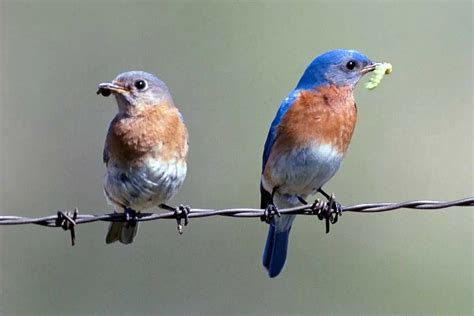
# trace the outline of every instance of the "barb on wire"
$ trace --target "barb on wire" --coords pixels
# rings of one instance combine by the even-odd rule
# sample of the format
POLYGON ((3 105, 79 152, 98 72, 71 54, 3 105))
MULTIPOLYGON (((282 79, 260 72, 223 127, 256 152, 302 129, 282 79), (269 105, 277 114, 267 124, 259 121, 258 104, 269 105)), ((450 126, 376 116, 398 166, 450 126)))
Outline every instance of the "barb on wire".
POLYGON ((75 232, 74 228, 76 225, 76 221, 78 213, 78 209, 76 207, 71 218, 71 212, 58 211, 57 213, 57 217, 55 223, 56 227, 62 227, 64 231, 65 230, 70 230, 71 244, 73 247, 75 244, 75 232))
MULTIPOLYGON (((339 216, 346 212, 367 213, 375 213, 391 211, 400 209, 433 210, 454 207, 470 207, 474 206, 474 197, 450 201, 436 201, 426 200, 410 201, 398 203, 372 203, 335 207, 333 198, 326 202, 322 202, 318 199, 313 204, 309 204, 278 210, 278 214, 307 215, 316 215, 318 219, 326 221, 326 232, 329 233, 329 225, 337 222, 339 216)), ((127 220, 125 213, 113 213, 98 215, 79 214, 77 208, 73 212, 67 211, 58 211, 56 215, 34 218, 15 216, 0 216, 0 225, 20 225, 33 224, 48 227, 59 227, 70 231, 72 245, 75 245, 75 232, 74 228, 78 225, 100 221, 109 222, 123 222, 127 220)), ((241 218, 259 218, 263 221, 268 221, 269 214, 266 210, 249 208, 218 209, 201 209, 180 205, 176 210, 162 213, 137 213, 136 221, 142 222, 163 219, 173 219, 177 221, 178 231, 181 235, 183 227, 181 223, 183 219, 186 227, 190 218, 199 218, 215 216, 221 216, 241 218)))

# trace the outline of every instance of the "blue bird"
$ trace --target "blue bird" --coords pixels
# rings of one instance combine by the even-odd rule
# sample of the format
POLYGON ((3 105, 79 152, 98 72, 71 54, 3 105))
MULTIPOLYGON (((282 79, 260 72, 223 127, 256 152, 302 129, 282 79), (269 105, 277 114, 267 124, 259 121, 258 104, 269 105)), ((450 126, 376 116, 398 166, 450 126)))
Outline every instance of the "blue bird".
MULTIPOLYGON (((353 90, 360 78, 365 74, 375 69, 375 65, 365 55, 353 50, 336 49, 319 55, 307 67, 297 85, 282 102, 272 123, 264 146, 261 181, 260 185, 261 197, 261 207, 268 211, 271 207, 284 208, 300 205, 308 196, 320 192, 327 196, 321 188, 336 173, 347 150, 355 127, 357 110, 353 94, 353 90)), ((274 216, 271 220, 263 256, 263 264, 271 278, 278 276, 284 267, 286 259, 290 232, 295 215, 283 215, 279 217, 274 216)))

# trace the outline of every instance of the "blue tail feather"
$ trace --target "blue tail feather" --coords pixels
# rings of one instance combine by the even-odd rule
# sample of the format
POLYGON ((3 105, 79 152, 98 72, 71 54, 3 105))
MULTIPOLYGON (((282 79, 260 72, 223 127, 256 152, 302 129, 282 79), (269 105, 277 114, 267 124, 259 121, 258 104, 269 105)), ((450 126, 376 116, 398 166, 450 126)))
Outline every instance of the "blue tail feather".
POLYGON ((263 256, 263 265, 268 271, 269 276, 273 278, 279 275, 283 268, 284 267, 287 255, 288 244, 291 227, 288 228, 288 230, 281 231, 277 231, 273 223, 269 225, 269 230, 263 256))

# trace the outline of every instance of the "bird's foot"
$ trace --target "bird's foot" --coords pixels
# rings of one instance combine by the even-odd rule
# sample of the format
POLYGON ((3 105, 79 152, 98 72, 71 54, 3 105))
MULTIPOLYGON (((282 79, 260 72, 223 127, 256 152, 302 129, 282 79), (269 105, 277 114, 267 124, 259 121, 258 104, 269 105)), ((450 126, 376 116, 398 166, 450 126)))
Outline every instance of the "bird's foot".
POLYGON ((271 202, 272 203, 267 204, 267 206, 264 211, 263 215, 261 217, 261 221, 265 222, 268 224, 270 224, 274 216, 280 217, 281 215, 277 207, 271 202))
POLYGON ((321 189, 317 190, 324 196, 325 196, 328 202, 324 203, 317 214, 319 219, 322 220, 324 219, 326 224, 326 233, 329 233, 330 229, 330 224, 335 224, 338 220, 340 215, 341 217, 343 208, 340 203, 336 201, 334 194, 329 195, 321 189))
POLYGON ((125 221, 127 223, 127 227, 132 227, 136 226, 137 223, 138 213, 134 210, 128 207, 124 209, 125 221))
POLYGON ((176 212, 177 228, 179 235, 183 234, 183 230, 182 219, 184 219, 184 226, 187 226, 189 222, 189 216, 188 216, 191 210, 190 206, 181 204, 176 208, 175 214, 176 212))
POLYGON ((275 215, 278 217, 281 217, 281 214, 278 209, 274 203, 274 197, 278 189, 278 186, 274 186, 272 190, 271 196, 264 211, 262 216, 260 218, 262 222, 267 222, 265 223, 270 224, 275 215))
POLYGON ((167 210, 173 211, 177 222, 177 228, 179 235, 183 234, 183 219, 184 221, 184 226, 187 226, 189 222, 189 216, 188 216, 191 211, 191 210, 190 206, 181 204, 177 207, 172 207, 165 204, 161 204, 160 207, 167 210))
POLYGON ((342 205, 335 199, 335 195, 331 194, 330 198, 328 199, 327 206, 329 214, 329 217, 331 224, 335 224, 338 220, 338 216, 342 216, 342 205))

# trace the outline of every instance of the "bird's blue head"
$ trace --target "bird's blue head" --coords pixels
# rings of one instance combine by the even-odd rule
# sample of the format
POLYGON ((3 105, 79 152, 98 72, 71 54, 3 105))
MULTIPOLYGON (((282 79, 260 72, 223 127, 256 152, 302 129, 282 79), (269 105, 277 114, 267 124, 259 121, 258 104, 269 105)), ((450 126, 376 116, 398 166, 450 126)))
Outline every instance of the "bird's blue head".
POLYGON ((363 75, 375 69, 375 64, 364 55, 354 50, 337 49, 329 51, 318 56, 312 61, 305 71, 296 88, 299 89, 313 89, 317 87, 326 85, 347 86, 354 87, 363 75))

